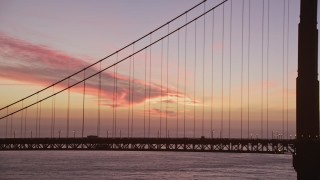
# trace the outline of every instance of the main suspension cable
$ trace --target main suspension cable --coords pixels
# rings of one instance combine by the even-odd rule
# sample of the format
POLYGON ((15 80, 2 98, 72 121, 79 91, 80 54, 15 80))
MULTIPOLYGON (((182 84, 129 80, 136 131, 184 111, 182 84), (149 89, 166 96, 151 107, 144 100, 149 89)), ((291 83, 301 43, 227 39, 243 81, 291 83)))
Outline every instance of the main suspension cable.
MULTIPOLYGON (((187 23, 172 31, 168 34, 152 42, 134 53, 110 65, 105 68, 104 68, 100 71, 104 71, 124 61, 129 58, 133 55, 138 53, 151 46, 157 43, 162 39, 167 37, 172 34, 177 32, 178 30, 187 26, 195 21, 199 18, 210 12, 224 4, 224 3, 228 1, 229 0, 226 0, 222 2, 213 7, 205 12, 206 13, 201 14, 188 22, 187 23)), ((56 95, 68 89, 69 88, 73 87, 87 80, 101 72, 97 72, 73 84, 68 87, 64 88, 59 91, 40 100, 41 101, 43 101, 56 95)), ((26 106, 22 109, 20 109, 10 113, 7 115, 0 117, 0 119, 6 118, 6 117, 21 111, 24 109, 28 108, 37 104, 39 102, 35 102, 26 106)), ((91 66, 86 67, 77 73, 73 74, 75 75, 91 67, 91 66)), ((47 88, 52 87, 52 84, 51 86, 50 86, 44 89, 49 89, 47 88)), ((149 33, 147 36, 151 35, 153 33, 149 33)), ((114 53, 114 54, 119 52, 120 50, 114 53)), ((67 77, 71 77, 73 76, 69 76, 67 77)), ((54 84, 58 84, 58 81, 57 83, 54 84)), ((96 65, 98 63, 97 61, 96 65)))
MULTIPOLYGON (((123 50, 138 42, 152 34, 166 26, 168 24, 176 20, 194 9, 199 6, 207 0, 203 0, 203 1, 197 4, 183 13, 179 15, 155 29, 149 33, 141 37, 129 44, 123 47, 111 54, 107 56, 88 66, 83 69, 80 70, 57 82, 30 95, 17 101, 6 106, 2 108, 0 108, 0 111, 15 104, 20 102, 21 101, 31 97, 52 87, 66 80, 67 79, 72 77, 80 73, 86 69, 88 69, 101 62, 102 61, 103 61, 123 50)), ((229 0, 224 0, 224 1, 220 3, 211 9, 210 11, 224 3, 228 1, 229 0)))

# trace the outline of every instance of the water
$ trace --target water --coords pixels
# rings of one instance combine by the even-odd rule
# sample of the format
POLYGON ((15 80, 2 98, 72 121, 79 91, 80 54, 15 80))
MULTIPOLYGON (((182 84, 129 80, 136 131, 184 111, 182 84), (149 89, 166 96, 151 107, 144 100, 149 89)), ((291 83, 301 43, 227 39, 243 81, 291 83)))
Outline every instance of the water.
POLYGON ((0 153, 0 179, 154 179, 250 179, 296 179, 296 174, 292 166, 292 156, 288 155, 248 154, 186 152, 149 152, 105 151, 4 151, 0 153))

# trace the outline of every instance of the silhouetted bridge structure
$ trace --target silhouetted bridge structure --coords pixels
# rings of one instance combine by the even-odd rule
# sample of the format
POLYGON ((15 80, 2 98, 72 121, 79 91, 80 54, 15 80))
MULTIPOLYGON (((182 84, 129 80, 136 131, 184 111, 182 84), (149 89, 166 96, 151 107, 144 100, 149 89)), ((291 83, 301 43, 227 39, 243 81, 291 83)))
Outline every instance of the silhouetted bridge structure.
POLYGON ((204 152, 220 152, 243 153, 257 153, 280 154, 286 153, 291 154, 295 154, 295 140, 273 139, 233 139, 223 138, 219 139, 213 138, 108 138, 91 137, 87 138, 30 138, 0 139, 0 150, 113 150, 136 151, 184 151, 197 152, 195 151, 204 152))
POLYGON ((298 73, 296 89, 296 131, 289 131, 289 57, 290 1, 283 0, 282 28, 270 26, 270 14, 277 11, 270 11, 270 1, 259 1, 261 6, 255 4, 255 18, 253 18, 251 3, 256 1, 242 1, 222 0, 218 3, 205 0, 142 37, 92 64, 32 94, 0 109, 0 122, 3 129, 0 140, 0 151, 13 150, 108 150, 131 151, 181 151, 288 154, 293 155, 293 164, 298 174, 298 179, 320 179, 319 104, 318 57, 317 0, 301 0, 298 48, 298 73), (283 87, 273 89, 269 83, 271 76, 283 87), (275 107, 281 106, 281 115, 271 111, 271 103, 275 107), (92 120, 96 120, 96 132, 92 131, 92 120), (80 95, 73 104, 72 93, 80 95), (271 50, 276 61, 271 65, 271 50), (274 120, 279 123, 271 127, 270 120, 274 120), (46 127, 42 121, 51 121, 50 125, 46 127), (63 108, 55 108, 58 102, 63 108), (107 136, 102 135, 101 130, 107 132, 107 136), (253 24, 253 19, 262 18, 253 24), (213 135, 213 131, 218 132, 218 137, 213 135), (273 39, 274 43, 270 45, 269 40, 273 39), (92 112, 95 105, 97 113, 92 112), (65 122, 65 126, 61 127, 61 122, 65 122), (236 127, 240 132, 232 131, 236 127), (241 8, 234 12, 234 7, 241 8), (92 132, 97 135, 89 137, 92 132), (60 120, 60 128, 56 127, 60 120), (141 127, 138 131, 136 123, 141 127), (79 133, 75 136, 75 128, 79 133), (73 128, 74 136, 70 135, 73 128), (276 30, 270 32, 271 27, 276 30), (90 99, 85 96, 96 97, 90 99))

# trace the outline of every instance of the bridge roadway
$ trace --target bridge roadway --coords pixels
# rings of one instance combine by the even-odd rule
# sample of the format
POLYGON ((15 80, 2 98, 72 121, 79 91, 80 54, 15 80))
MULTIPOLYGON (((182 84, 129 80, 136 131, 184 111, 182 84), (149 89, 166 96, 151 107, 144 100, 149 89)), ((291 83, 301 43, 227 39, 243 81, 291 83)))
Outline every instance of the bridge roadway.
POLYGON ((0 138, 0 151, 15 150, 105 150, 128 151, 189 151, 193 152, 197 151, 202 152, 221 152, 244 153, 256 153, 283 154, 281 153, 295 154, 296 148, 295 149, 296 140, 290 139, 245 139, 213 138, 113 138, 93 137, 79 138, 77 137, 73 138, 0 138))

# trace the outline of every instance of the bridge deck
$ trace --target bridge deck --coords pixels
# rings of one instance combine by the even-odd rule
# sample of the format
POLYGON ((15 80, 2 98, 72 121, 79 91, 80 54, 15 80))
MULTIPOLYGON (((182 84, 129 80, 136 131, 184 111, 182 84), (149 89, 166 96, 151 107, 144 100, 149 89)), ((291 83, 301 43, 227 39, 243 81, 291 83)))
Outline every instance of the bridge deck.
POLYGON ((7 150, 114 150, 137 151, 184 151, 217 152, 251 153, 284 153, 295 154, 295 140, 275 139, 248 139, 206 138, 112 138, 90 137, 86 138, 6 138, 0 139, 0 151, 7 150))

